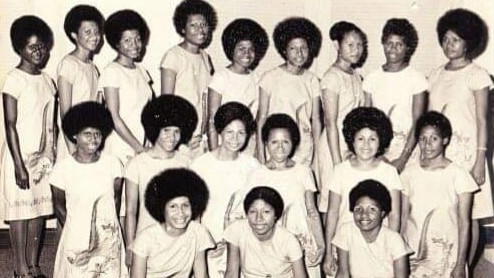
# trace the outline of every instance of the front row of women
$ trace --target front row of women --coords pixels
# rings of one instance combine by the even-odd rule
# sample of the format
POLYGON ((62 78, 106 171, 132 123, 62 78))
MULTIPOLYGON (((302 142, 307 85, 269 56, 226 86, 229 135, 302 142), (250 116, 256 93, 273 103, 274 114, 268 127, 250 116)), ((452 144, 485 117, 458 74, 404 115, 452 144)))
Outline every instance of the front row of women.
MULTIPOLYGON (((276 114, 268 118, 261 132, 269 157, 266 166, 252 171, 247 183, 235 192, 221 218, 221 227, 211 227, 209 221, 198 223, 207 210, 218 211, 210 196, 217 190, 198 172, 186 169, 187 163, 178 163, 176 159, 180 158, 179 143, 190 138, 198 120, 193 111, 190 121, 175 121, 194 109, 188 102, 177 96, 166 95, 153 100, 145 108, 141 117, 148 139, 155 144, 149 151, 142 153, 150 157, 135 158, 124 175, 118 159, 101 153, 100 149, 113 127, 110 112, 97 102, 85 102, 71 108, 63 119, 62 128, 65 134, 75 145, 74 155, 56 163, 50 178, 57 217, 64 226, 55 263, 54 277, 83 277, 88 274, 121 277, 127 276, 126 257, 132 277, 188 277, 192 271, 195 277, 215 277, 220 273, 226 277, 239 277, 240 272, 246 277, 317 277, 311 266, 319 265, 326 249, 323 266, 325 273, 339 277, 401 277, 431 275, 435 277, 465 277, 473 193, 479 189, 471 176, 444 156, 452 132, 448 118, 437 112, 428 112, 419 119, 415 133, 421 152, 421 163, 408 166, 402 174, 402 185, 395 170, 381 158, 392 137, 391 125, 383 112, 374 108, 356 108, 345 117, 343 133, 352 156, 336 167, 331 188, 325 188, 329 193, 329 205, 326 220, 325 242, 313 196, 315 189, 312 177, 307 177, 303 169, 290 159, 301 138, 295 122, 286 115, 276 114), (127 249, 118 222, 121 176, 136 182, 128 191, 139 206, 139 215, 125 225, 127 249), (138 163, 139 159, 171 162, 154 170, 149 163, 138 163), (145 171, 148 175, 145 181, 139 180, 145 171), (211 250, 215 255, 216 261, 211 259, 211 250), (209 230, 219 230, 212 236, 209 230), (221 258, 225 258, 221 271, 221 258)), ((245 133, 245 119, 237 118, 249 108, 232 101, 219 108, 217 118, 222 145, 231 145, 237 134, 231 130, 235 126, 245 133)), ((249 137, 247 132, 237 144, 244 145, 249 137)))

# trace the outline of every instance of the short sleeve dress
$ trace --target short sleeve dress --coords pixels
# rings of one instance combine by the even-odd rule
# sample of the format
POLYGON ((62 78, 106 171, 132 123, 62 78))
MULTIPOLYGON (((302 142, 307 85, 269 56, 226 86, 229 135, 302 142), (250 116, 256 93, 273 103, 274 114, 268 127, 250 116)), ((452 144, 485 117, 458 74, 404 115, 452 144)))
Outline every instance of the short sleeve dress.
MULTIPOLYGON (((98 96, 98 82, 99 72, 95 64, 91 61, 86 63, 82 61, 73 55, 69 54, 62 59, 58 65, 57 70, 57 77, 63 77, 68 83, 72 85, 72 101, 71 106, 72 106, 85 101, 96 101, 98 96)), ((64 137, 61 133, 57 142, 57 159, 59 160, 69 156, 68 151, 64 137)), ((59 126, 61 126, 61 120, 58 116, 59 126)))
MULTIPOLYGON (((383 111, 388 116, 392 123, 393 131, 394 136, 385 154, 386 158, 391 161, 398 158, 401 154, 406 144, 410 129, 413 124, 413 97, 426 91, 428 87, 428 83, 424 75, 413 68, 409 66, 398 72, 390 72, 384 71, 382 67, 370 73, 363 81, 363 90, 371 95, 373 106, 383 111)), ((416 151, 409 157, 409 163, 418 159, 418 151, 416 151)))
POLYGON ((293 160, 304 165, 311 166, 313 161, 314 153, 314 138, 312 138, 312 127, 311 122, 313 107, 313 100, 320 97, 320 87, 319 80, 315 74, 307 70, 300 75, 291 74, 281 67, 277 67, 264 73, 259 82, 259 86, 266 92, 269 98, 268 116, 275 113, 283 113, 289 115, 298 124, 301 136, 301 141, 293 157, 293 160))
POLYGON ((5 140, 2 149, 2 157, 0 177, 0 195, 4 206, 3 211, 5 221, 31 219, 43 216, 47 216, 53 213, 51 193, 48 181, 48 177, 53 162, 47 158, 43 158, 37 162, 37 154, 43 152, 42 139, 46 137, 45 126, 52 123, 48 115, 54 115, 49 110, 54 108, 55 95, 56 91, 53 81, 47 74, 32 75, 18 69, 13 69, 7 75, 3 84, 2 93, 14 98, 17 102, 17 120, 16 125, 21 155, 30 177, 30 190, 20 190, 15 181, 15 166, 10 151, 5 140))
MULTIPOLYGON (((362 77, 355 71, 351 74, 345 72, 333 65, 326 72, 321 80, 321 89, 338 95, 338 114, 337 123, 339 134, 339 140, 341 155, 343 159, 348 155, 347 147, 342 134, 343 120, 348 113, 355 108, 364 104, 364 93, 362 87, 362 77)), ((331 176, 334 167, 327 139, 326 130, 324 128, 318 142, 316 158, 316 162, 314 167, 318 185, 320 189, 325 187, 331 176)), ((318 203, 327 204, 327 195, 321 195, 318 203)), ((327 211, 326 207, 321 211, 327 211)))
POLYGON ((454 163, 452 163, 443 169, 431 170, 424 169, 417 164, 406 167, 401 176, 403 183, 403 194, 409 197, 410 210, 404 235, 410 246, 416 252, 411 256, 412 268, 412 277, 449 277, 456 263, 458 248, 458 207, 459 203, 458 195, 464 193, 472 193, 478 190, 478 187, 469 173, 463 168, 454 163))
MULTIPOLYGON (((429 77, 429 109, 443 113, 451 122, 453 133, 449 144, 446 150, 446 157, 463 167, 469 172, 475 163, 477 148, 477 136, 474 91, 490 87, 492 82, 487 71, 474 63, 472 63, 467 66, 459 70, 454 71, 446 70, 444 65, 433 71, 429 77)), ((479 219, 494 216, 494 212, 492 194, 492 186, 486 161, 485 170, 485 182, 480 187, 480 191, 475 194, 472 215, 473 219, 479 219)))
POLYGON ((66 220, 59 243, 54 268, 54 278, 77 277, 97 277, 104 274, 104 277, 127 277, 128 275, 124 260, 125 252, 121 230, 118 219, 114 199, 114 179, 122 176, 122 167, 120 162, 117 158, 101 154, 99 160, 93 163, 80 163, 70 156, 56 164, 50 178, 50 184, 65 192, 66 204, 66 220), (79 264, 79 260, 87 256, 87 262, 79 264))

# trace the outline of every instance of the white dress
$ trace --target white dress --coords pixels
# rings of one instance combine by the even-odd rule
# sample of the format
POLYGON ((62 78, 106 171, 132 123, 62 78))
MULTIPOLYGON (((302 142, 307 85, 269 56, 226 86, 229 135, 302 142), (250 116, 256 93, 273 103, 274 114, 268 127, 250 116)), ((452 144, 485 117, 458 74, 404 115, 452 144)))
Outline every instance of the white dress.
POLYGON ((127 269, 125 265, 125 250, 121 230, 116 212, 114 197, 114 179, 122 176, 122 168, 118 159, 102 154, 97 162, 91 163, 80 163, 70 156, 56 164, 50 178, 50 184, 65 192, 66 204, 66 221, 62 231, 55 260, 54 273, 54 278, 79 277, 127 277, 127 269), (87 257, 87 261, 80 264, 76 263, 83 257, 87 257))
POLYGON ((1 92, 8 95, 17 100, 17 120, 16 125, 21 155, 29 174, 30 190, 20 190, 15 181, 15 168, 11 153, 5 140, 2 149, 2 157, 0 177, 0 190, 3 206, 2 212, 6 221, 31 219, 52 214, 53 210, 50 188, 48 182, 48 176, 53 162, 45 156, 36 161, 37 154, 43 152, 42 138, 46 139, 45 126, 52 123, 49 117, 53 115, 56 88, 52 80, 47 74, 32 75, 18 69, 13 69, 7 75, 1 92))

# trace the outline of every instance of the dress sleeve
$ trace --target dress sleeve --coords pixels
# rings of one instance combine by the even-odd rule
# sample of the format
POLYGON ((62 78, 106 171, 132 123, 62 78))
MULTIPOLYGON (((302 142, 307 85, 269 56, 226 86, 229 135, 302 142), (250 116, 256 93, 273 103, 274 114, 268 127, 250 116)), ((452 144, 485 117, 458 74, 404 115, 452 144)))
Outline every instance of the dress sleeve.
POLYGON ((312 74, 312 76, 310 80, 311 96, 313 98, 315 98, 320 97, 321 91, 321 87, 319 79, 315 74, 312 74))
POLYGON ((409 196, 410 188, 410 173, 411 171, 409 167, 406 167, 402 173, 401 172, 400 178, 402 183, 403 189, 402 193, 405 195, 409 196))
POLYGON ((123 166, 119 159, 115 158, 117 157, 112 157, 111 170, 113 172, 111 172, 114 178, 119 178, 123 176, 123 166))
POLYGON ((274 70, 270 70, 264 73, 259 81, 259 87, 261 88, 270 96, 273 90, 273 86, 275 82, 275 80, 274 75, 276 74, 274 70))
POLYGON ((63 160, 55 164, 54 167, 51 173, 50 172, 49 183, 50 184, 62 190, 65 190, 66 182, 64 178, 65 169, 63 160))
POLYGON ((362 85, 363 90, 367 93, 373 94, 371 93, 375 92, 375 83, 374 72, 372 72, 366 76, 363 80, 362 85))
POLYGON ((214 75, 213 76, 210 83, 208 87, 217 92, 218 94, 223 95, 224 88, 226 87, 228 87, 224 84, 228 82, 227 77, 224 71, 225 70, 220 70, 214 75))
POLYGON ((327 183, 325 183, 327 187, 325 190, 329 190, 337 194, 342 195, 341 185, 343 180, 342 177, 341 173, 343 169, 342 168, 344 162, 335 167, 333 172, 327 183))
POLYGON ((246 232, 251 232, 249 231, 242 231, 242 223, 247 220, 239 220, 234 222, 225 229, 224 234, 224 240, 238 247, 240 246, 240 235, 246 232))
POLYGON ((302 174, 302 180, 304 188, 305 191, 309 191, 316 192, 317 190, 315 184, 314 175, 312 171, 309 167, 305 167, 305 166, 301 169, 303 169, 302 174))
POLYGON ((420 72, 416 71, 415 73, 414 71, 414 76, 412 84, 413 88, 412 90, 412 94, 418 94, 423 92, 427 90, 428 88, 428 82, 425 76, 420 72))
POLYGON ((11 74, 8 74, 4 82, 2 90, 2 93, 5 93, 11 96, 16 99, 18 99, 22 92, 22 86, 18 86, 24 83, 15 76, 11 74))
POLYGON ((335 234, 331 243, 342 250, 349 251, 349 246, 348 239, 352 232, 349 228, 351 223, 347 223, 337 228, 335 234))
POLYGON ((320 84, 321 88, 321 90, 326 90, 333 93, 338 94, 341 92, 341 83, 339 77, 334 73, 330 71, 331 72, 326 73, 322 79, 320 84))
POLYGON ((285 246, 286 253, 286 257, 290 262, 294 262, 302 258, 303 256, 303 252, 299 242, 294 235, 288 232, 286 232, 286 236, 283 242, 283 246, 285 246))
POLYGON ((133 252, 141 257, 146 258, 150 255, 150 249, 149 247, 153 244, 152 241, 153 241, 150 236, 151 235, 149 227, 148 228, 143 230, 137 234, 130 248, 133 252))
POLYGON ((77 66, 76 62, 71 59, 68 57, 64 57, 60 62, 57 68, 57 76, 61 76, 65 78, 70 84, 73 84, 75 79, 76 72, 77 66))
POLYGON ((164 55, 160 64, 160 68, 165 69, 170 69, 176 72, 177 74, 179 71, 180 59, 177 54, 174 50, 174 48, 169 49, 164 55))
POLYGON ((136 155, 138 156, 132 158, 127 165, 124 170, 124 177, 132 182, 137 184, 139 181, 139 159, 140 155, 136 155))
POLYGON ((460 167, 455 165, 456 171, 457 172, 455 176, 454 183, 454 187, 457 194, 468 193, 474 192, 478 190, 479 188, 475 182, 473 178, 468 171, 460 167))
POLYGON ((474 66, 470 74, 467 78, 467 82, 469 89, 473 91, 480 90, 484 88, 489 87, 492 85, 492 81, 487 71, 484 69, 475 65, 472 66, 474 66))
POLYGON ((99 82, 99 87, 102 88, 107 87, 116 88, 120 88, 121 84, 120 83, 120 79, 121 77, 118 73, 118 69, 113 66, 110 63, 103 71, 100 77, 99 82))
POLYGON ((202 225, 198 223, 195 223, 196 231, 196 235, 198 239, 197 242, 198 245, 196 250, 199 252, 208 249, 213 248, 215 245, 214 241, 208 229, 202 225))
POLYGON ((389 242, 390 243, 386 246, 389 246, 392 259, 395 260, 413 252, 408 246, 405 241, 400 234, 390 230, 388 230, 389 242))
MULTIPOLYGON (((384 176, 388 178, 386 186, 389 190, 395 190, 402 191, 403 189, 403 185, 396 168, 394 166, 390 165, 389 166, 389 173, 388 173, 384 176)), ((386 162, 382 162, 380 163, 384 163, 386 162)))

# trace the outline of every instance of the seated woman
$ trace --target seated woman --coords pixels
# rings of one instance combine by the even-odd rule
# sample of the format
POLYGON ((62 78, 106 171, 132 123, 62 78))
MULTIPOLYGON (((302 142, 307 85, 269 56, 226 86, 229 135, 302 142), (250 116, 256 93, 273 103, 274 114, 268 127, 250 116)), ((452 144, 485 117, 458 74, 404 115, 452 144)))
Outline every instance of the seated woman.
POLYGON ((287 230, 276 223, 283 213, 284 204, 281 196, 277 191, 269 187, 260 186, 262 187, 254 187, 246 196, 243 204, 247 219, 243 220, 239 220, 231 224, 225 231, 224 237, 227 243, 227 251, 228 257, 225 278, 236 278, 240 277, 240 270, 245 278, 257 277, 302 278, 307 278, 304 262, 302 249, 296 237, 287 230))
POLYGON ((191 171, 183 168, 167 169, 156 176, 149 182, 145 195, 145 205, 151 216, 158 222, 146 228, 138 234, 131 247, 133 253, 132 257, 131 278, 174 277, 189 278, 192 270, 194 277, 200 278, 207 277, 206 254, 206 249, 214 247, 214 241, 206 228, 193 220, 202 214, 206 206, 209 194, 206 184, 198 175, 191 171))

